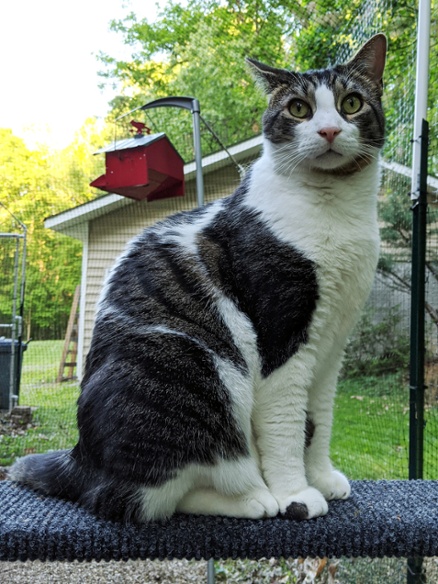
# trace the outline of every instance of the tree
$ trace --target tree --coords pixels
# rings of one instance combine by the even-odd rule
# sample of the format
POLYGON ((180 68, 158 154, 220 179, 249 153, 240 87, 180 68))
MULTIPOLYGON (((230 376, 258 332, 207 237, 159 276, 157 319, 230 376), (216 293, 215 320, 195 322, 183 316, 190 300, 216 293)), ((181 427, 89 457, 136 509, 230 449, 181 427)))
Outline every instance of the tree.
MULTIPOLYGON (((405 128, 406 120, 400 120, 400 114, 412 101, 406 92, 406 71, 413 66, 412 57, 416 31, 416 8, 410 1, 376 3, 371 0, 288 0, 281 2, 277 0, 190 0, 183 6, 171 1, 164 5, 156 22, 151 23, 130 13, 123 21, 114 21, 110 27, 124 37, 125 43, 132 48, 132 59, 120 62, 110 55, 100 55, 104 68, 101 75, 108 81, 120 83, 121 93, 113 102, 113 118, 156 98, 172 95, 191 95, 199 99, 203 114, 226 144, 235 143, 259 133, 261 116, 266 101, 255 87, 245 66, 245 57, 249 56, 275 66, 301 70, 324 67, 339 60, 346 60, 370 36, 380 30, 388 31, 390 43, 386 74, 388 98, 386 102, 389 133, 388 151, 395 148, 392 136, 405 128)), ((166 132, 186 159, 193 156, 186 138, 191 133, 190 118, 174 111, 152 110, 151 118, 154 129, 166 132)), ((205 153, 218 149, 218 145, 205 139, 202 147, 205 153)), ((411 155, 404 146, 403 154, 411 155)))
MULTIPOLYGON (((11 130, 0 129, 0 200, 6 208, 0 206, 0 231, 9 232, 16 230, 9 213, 13 213, 27 228, 27 256, 25 314, 26 323, 34 338, 60 338, 64 333, 75 288, 80 281, 81 267, 81 243, 44 228, 44 219, 86 201, 95 196, 87 184, 100 173, 101 160, 92 156, 93 149, 102 142, 101 134, 94 120, 88 120, 69 147, 59 153, 51 153, 44 149, 30 151, 22 140, 13 135, 11 130)), ((12 279, 10 257, 12 251, 3 246, 2 262, 9 267, 0 273, 0 319, 6 323, 10 317, 11 302, 9 283, 12 279)))
MULTIPOLYGON (((185 7, 170 2, 164 8, 159 20, 152 25, 130 13, 124 21, 112 22, 112 28, 124 36, 126 43, 132 46, 133 54, 131 61, 118 61, 107 55, 100 55, 106 69, 103 75, 108 79, 117 79, 127 94, 113 101, 113 117, 154 99, 171 95, 192 95, 200 100, 203 115, 227 144, 238 142, 260 132, 260 116, 264 102, 262 95, 255 90, 245 67, 245 55, 268 61, 275 65, 285 65, 287 58, 287 45, 284 34, 278 32, 290 29, 290 18, 285 7, 279 2, 224 2, 209 0, 190 0, 185 7)), ((156 110, 152 113, 154 129, 166 132, 186 159, 192 157, 191 147, 183 139, 191 133, 189 116, 173 111, 156 110)), ((217 144, 210 144, 206 139, 203 145, 205 153, 218 148, 217 144)))

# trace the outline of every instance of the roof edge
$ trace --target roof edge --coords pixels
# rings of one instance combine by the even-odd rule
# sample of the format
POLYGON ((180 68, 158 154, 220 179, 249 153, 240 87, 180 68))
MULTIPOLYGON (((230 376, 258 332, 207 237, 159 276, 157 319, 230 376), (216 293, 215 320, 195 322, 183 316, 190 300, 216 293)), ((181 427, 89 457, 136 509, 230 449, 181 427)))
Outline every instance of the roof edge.
MULTIPOLYGON (((60 213, 49 217, 44 220, 45 228, 67 234, 78 239, 82 239, 83 229, 79 228, 80 224, 89 221, 119 208, 136 203, 136 201, 113 193, 109 193, 60 213)), ((230 153, 237 162, 251 155, 255 155, 261 150, 263 138, 259 135, 228 148, 228 153, 224 150, 203 157, 202 162, 203 173, 207 174, 233 163, 229 155, 230 153)), ((184 175, 186 181, 194 179, 196 174, 196 164, 194 161, 184 165, 184 175)))

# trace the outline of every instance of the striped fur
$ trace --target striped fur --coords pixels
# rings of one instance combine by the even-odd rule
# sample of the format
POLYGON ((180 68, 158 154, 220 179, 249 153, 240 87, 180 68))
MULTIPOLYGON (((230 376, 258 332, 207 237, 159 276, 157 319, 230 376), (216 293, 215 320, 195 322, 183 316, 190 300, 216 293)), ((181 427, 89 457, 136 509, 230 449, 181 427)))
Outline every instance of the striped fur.
POLYGON ((270 96, 264 119, 264 151, 235 193, 204 208, 176 215, 150 228, 132 241, 107 278, 100 300, 78 406, 79 442, 72 450, 24 457, 11 468, 10 477, 46 494, 72 499, 103 518, 139 522, 170 517, 175 512, 214 514, 256 518, 281 513, 301 520, 327 513, 327 500, 348 497, 350 488, 345 477, 331 467, 329 448, 334 394, 345 343, 370 290, 378 254, 379 241, 375 202, 379 183, 378 152, 383 143, 384 124, 380 101, 386 42, 381 34, 370 40, 350 63, 327 70, 300 74, 277 70, 251 60, 251 68, 270 96))

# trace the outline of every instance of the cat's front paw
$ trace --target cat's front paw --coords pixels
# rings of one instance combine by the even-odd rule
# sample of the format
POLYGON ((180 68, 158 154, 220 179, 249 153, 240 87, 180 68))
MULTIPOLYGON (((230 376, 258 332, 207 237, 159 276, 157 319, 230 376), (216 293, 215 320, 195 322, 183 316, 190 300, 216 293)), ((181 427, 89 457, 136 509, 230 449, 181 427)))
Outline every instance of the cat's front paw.
POLYGON ((267 489, 257 489, 249 494, 245 499, 245 507, 248 518, 257 519, 265 517, 275 517, 279 511, 279 506, 276 500, 267 489))
POLYGON ((309 519, 325 515, 328 511, 328 507, 327 502, 323 495, 316 489, 312 487, 307 487, 307 488, 297 493, 286 498, 280 502, 280 513, 289 519, 302 520, 309 519))
POLYGON ((346 499, 350 496, 351 488, 347 478, 340 472, 336 470, 331 470, 324 473, 316 473, 312 476, 308 477, 309 484, 319 490, 324 496, 327 501, 338 499, 346 499))

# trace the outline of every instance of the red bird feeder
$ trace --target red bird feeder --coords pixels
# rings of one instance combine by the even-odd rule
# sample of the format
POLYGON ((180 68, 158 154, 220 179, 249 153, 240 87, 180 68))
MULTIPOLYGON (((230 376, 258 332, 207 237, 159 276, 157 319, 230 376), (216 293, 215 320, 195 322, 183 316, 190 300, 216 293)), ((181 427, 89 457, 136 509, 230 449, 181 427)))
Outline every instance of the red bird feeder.
POLYGON ((153 200, 184 195, 184 161, 164 133, 143 135, 140 130, 133 138, 115 141, 110 145, 99 150, 96 154, 105 153, 106 173, 89 184, 106 192, 114 193, 138 200, 153 200))

